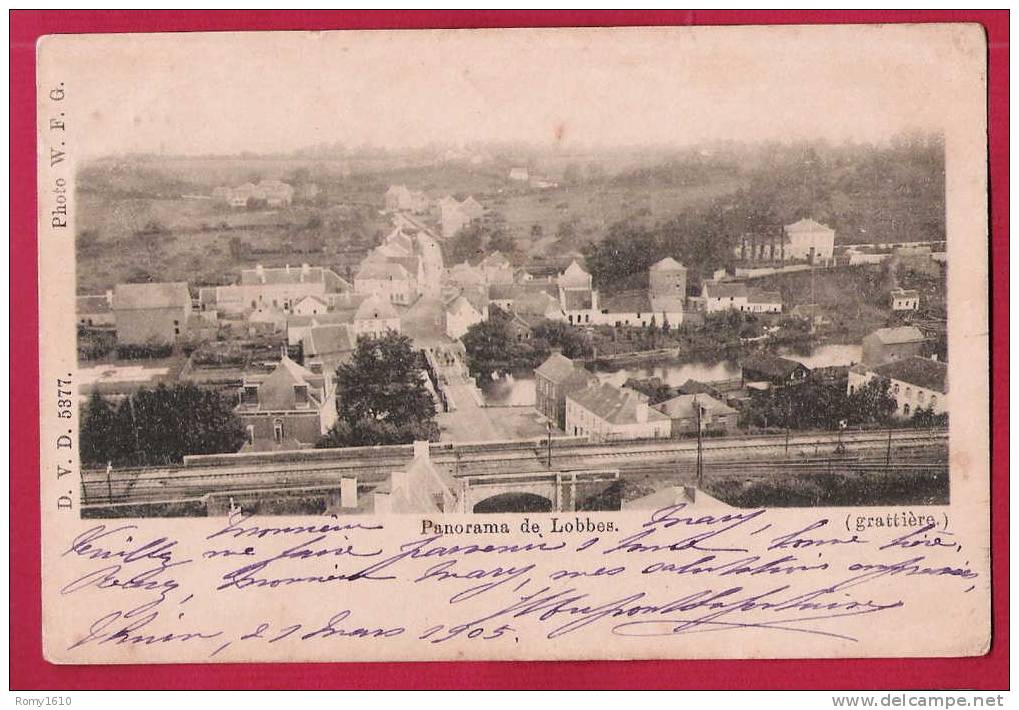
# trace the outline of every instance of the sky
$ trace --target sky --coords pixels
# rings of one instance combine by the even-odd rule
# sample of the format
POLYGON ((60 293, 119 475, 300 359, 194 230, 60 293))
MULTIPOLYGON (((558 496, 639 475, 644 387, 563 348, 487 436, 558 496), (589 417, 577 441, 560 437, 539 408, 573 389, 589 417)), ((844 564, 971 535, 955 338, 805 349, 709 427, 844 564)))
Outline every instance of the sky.
POLYGON ((67 85, 69 118, 80 151, 92 156, 128 152, 179 154, 284 152, 324 143, 397 149, 431 144, 516 141, 551 147, 691 145, 719 140, 743 141, 816 139, 881 142, 904 130, 941 130, 958 77, 952 74, 951 38, 931 27, 746 28, 386 31, 311 33, 243 33, 61 37, 42 41, 39 60, 67 85))

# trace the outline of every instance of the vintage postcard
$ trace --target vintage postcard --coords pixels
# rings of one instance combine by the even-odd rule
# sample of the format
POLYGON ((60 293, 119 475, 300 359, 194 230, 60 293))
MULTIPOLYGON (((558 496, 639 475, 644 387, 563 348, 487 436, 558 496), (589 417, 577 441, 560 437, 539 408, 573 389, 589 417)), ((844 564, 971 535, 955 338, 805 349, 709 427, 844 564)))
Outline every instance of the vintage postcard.
POLYGON ((988 256, 985 35, 979 25, 912 25, 277 32, 45 36, 38 46, 39 244, 44 647, 47 660, 64 664, 204 662, 970 656, 990 646, 988 256))

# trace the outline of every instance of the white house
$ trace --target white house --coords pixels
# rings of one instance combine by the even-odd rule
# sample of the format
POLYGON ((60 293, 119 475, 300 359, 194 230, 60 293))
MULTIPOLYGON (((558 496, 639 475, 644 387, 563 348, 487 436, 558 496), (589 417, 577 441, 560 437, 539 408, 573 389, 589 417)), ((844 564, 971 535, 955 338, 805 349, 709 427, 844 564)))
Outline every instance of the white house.
POLYGON ((458 295, 444 307, 445 325, 445 331, 448 337, 455 340, 461 338, 471 326, 483 321, 484 317, 464 295, 458 295))
POLYGON ((915 290, 909 290, 898 288, 890 291, 890 297, 891 307, 893 311, 903 311, 912 310, 914 311, 919 309, 920 297, 919 292, 915 290))
POLYGON ((293 304, 292 311, 295 315, 315 315, 320 313, 324 313, 328 311, 328 304, 324 299, 309 295, 301 299, 293 304))
POLYGON ((812 219, 805 218, 784 227, 784 237, 785 241, 784 254, 785 259, 804 260, 813 263, 830 263, 833 258, 834 250, 835 231, 826 225, 819 223, 812 219))
POLYGON ((416 296, 416 281, 401 264, 386 261, 366 260, 361 266, 354 279, 354 290, 356 294, 373 295, 381 299, 392 303, 406 305, 412 303, 416 296))
POLYGON ((847 388, 848 394, 853 394, 863 385, 875 378, 882 378, 889 381, 889 393, 895 398, 897 405, 896 415, 907 419, 919 410, 932 409, 935 414, 947 413, 948 409, 948 400, 947 365, 943 362, 921 357, 908 357, 874 367, 861 364, 854 365, 849 371, 847 388))
POLYGON ((568 434, 588 437, 593 441, 651 438, 668 438, 671 433, 671 421, 668 416, 650 407, 645 396, 635 391, 599 382, 566 394, 565 430, 568 434))
POLYGON ((570 264, 557 278, 560 304, 567 317, 568 322, 575 324, 589 324, 595 321, 599 312, 598 293, 593 287, 592 276, 581 267, 575 259, 570 264))
POLYGON ((513 167, 509 172, 509 179, 513 181, 526 182, 529 180, 529 173, 526 167, 513 167))
POLYGON ((705 281, 702 287, 702 298, 706 312, 711 313, 732 310, 744 310, 747 304, 747 289, 745 283, 733 282, 727 282, 705 281))
POLYGON ((703 286, 701 298, 707 313, 724 312, 729 310, 751 313, 780 313, 783 307, 780 293, 775 291, 766 291, 750 287, 741 282, 726 282, 706 281, 703 286))

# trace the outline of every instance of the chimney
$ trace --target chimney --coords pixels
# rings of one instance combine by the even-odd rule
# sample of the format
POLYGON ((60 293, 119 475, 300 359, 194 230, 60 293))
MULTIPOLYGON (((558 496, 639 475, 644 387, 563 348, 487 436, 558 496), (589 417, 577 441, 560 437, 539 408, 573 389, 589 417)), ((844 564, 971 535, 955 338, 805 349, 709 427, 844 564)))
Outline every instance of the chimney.
POLYGON ((111 307, 113 303, 113 290, 106 290, 105 293, 105 297, 107 302, 111 307))
POLYGON ((388 514, 392 512, 392 505, 390 496, 391 495, 377 492, 373 494, 374 513, 377 515, 382 514, 388 514))
POLYGON ((638 423, 646 423, 648 420, 648 414, 649 406, 647 401, 642 398, 638 397, 636 403, 635 417, 638 423))
POLYGON ((392 494, 399 490, 407 488, 408 476, 407 471, 403 470, 395 470, 391 472, 390 481, 390 487, 392 494))
POLYGON ((256 275, 263 284, 265 281, 265 275, 263 266, 259 263, 257 264, 255 269, 256 275))
POLYGON ((430 462, 430 443, 426 440, 422 441, 414 441, 413 445, 414 449, 414 460, 417 461, 430 462))
POLYGON ((285 270, 288 275, 289 275, 290 271, 290 265, 288 264, 285 265, 285 270))

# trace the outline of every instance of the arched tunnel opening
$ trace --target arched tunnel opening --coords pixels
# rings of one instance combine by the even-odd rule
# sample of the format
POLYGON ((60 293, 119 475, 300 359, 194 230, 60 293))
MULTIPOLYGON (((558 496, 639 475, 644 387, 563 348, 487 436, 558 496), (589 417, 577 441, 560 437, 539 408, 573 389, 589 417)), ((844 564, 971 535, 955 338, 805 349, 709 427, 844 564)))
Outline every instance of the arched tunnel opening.
POLYGON ((509 492, 496 495, 485 499, 476 504, 473 508, 473 513, 489 513, 522 512, 526 513, 549 512, 553 511, 553 504, 549 499, 535 494, 523 492, 509 492))

